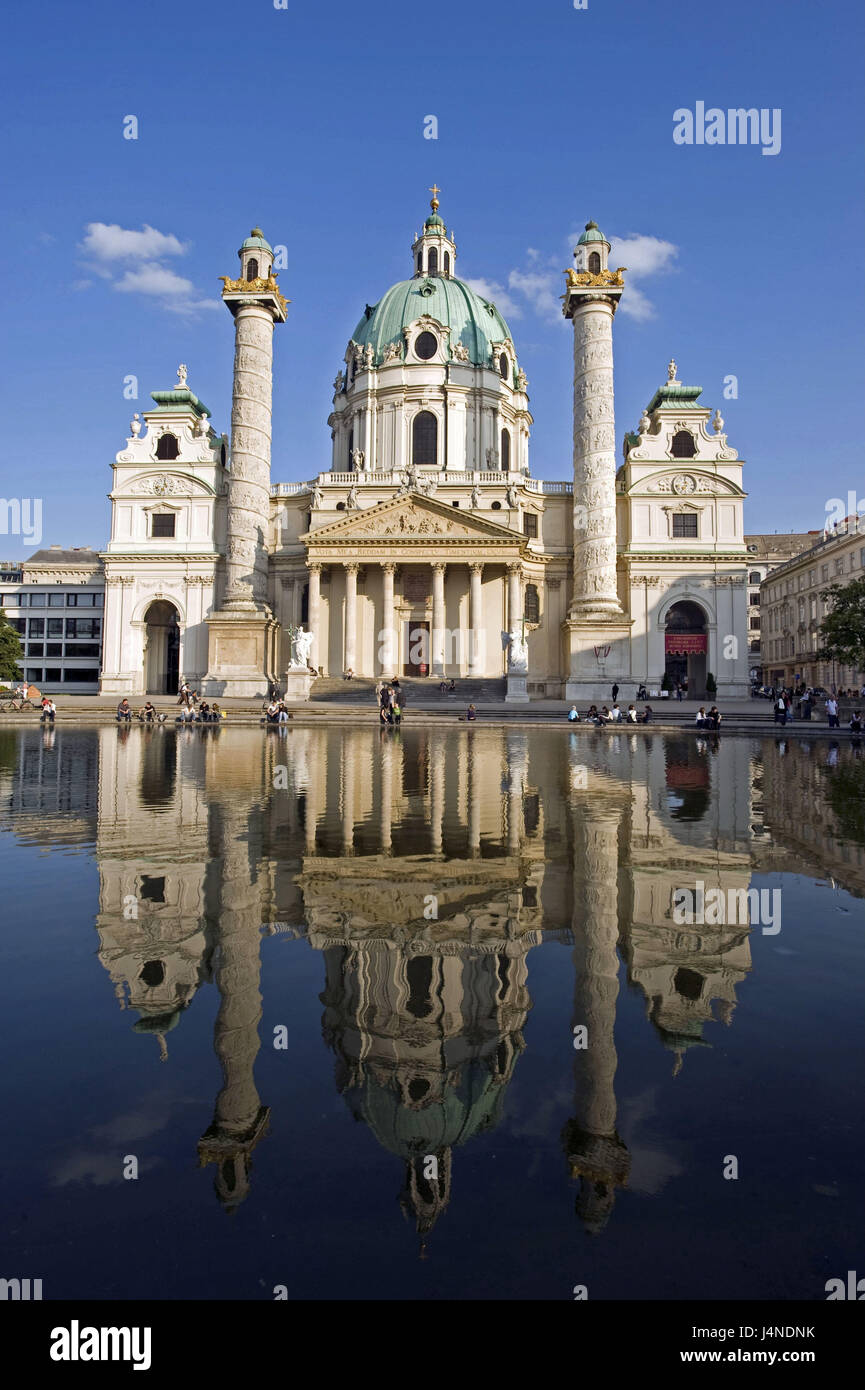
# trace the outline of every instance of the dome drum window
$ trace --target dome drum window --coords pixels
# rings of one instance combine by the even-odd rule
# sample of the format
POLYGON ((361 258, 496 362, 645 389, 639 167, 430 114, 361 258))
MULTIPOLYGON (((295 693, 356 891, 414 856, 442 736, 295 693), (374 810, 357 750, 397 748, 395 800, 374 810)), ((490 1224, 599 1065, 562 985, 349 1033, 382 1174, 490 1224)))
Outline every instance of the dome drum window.
POLYGON ((415 466, 424 467, 436 467, 438 462, 437 454, 438 422, 436 417, 431 411, 421 411, 414 418, 412 425, 412 461, 415 466))
POLYGON ((509 367, 508 357, 505 353, 501 353, 499 357, 498 365, 501 378, 505 381, 508 379, 509 367))

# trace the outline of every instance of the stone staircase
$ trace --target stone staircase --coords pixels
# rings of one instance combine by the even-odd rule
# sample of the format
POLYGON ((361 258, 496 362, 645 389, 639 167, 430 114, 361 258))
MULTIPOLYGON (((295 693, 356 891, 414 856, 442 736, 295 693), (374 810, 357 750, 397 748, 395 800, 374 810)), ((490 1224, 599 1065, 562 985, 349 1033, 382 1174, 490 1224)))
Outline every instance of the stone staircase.
MULTIPOLYGON (((424 678, 400 677, 400 686, 404 694, 406 707, 414 706, 452 708, 462 712, 468 704, 504 704, 506 691, 506 678, 456 679, 456 693, 440 693, 438 678, 424 678)), ((377 701, 376 693, 381 683, 381 679, 357 677, 347 681, 339 677, 319 677, 312 683, 309 700, 341 704, 365 705, 375 708, 377 701)))

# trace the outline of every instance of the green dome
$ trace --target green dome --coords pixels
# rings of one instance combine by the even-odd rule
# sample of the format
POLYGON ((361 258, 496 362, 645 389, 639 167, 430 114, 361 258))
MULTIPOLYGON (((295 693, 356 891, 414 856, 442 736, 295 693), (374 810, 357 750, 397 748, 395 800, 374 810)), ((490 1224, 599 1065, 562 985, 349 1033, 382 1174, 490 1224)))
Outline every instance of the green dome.
POLYGON ((359 322, 352 336, 354 342, 364 346, 373 345, 377 365, 382 361, 384 348, 389 342, 404 342, 403 330, 426 314, 451 329, 450 344, 452 350, 460 342, 467 348, 470 363, 479 366, 491 366, 491 344, 511 337, 508 326, 496 308, 459 279, 445 277, 416 278, 394 284, 359 322))
POLYGON ((272 247, 264 236, 260 228, 257 227, 252 229, 251 233, 244 241, 240 249, 241 252, 248 249, 264 249, 272 254, 272 247))
POLYGON ((593 242, 606 242, 606 238, 593 220, 586 224, 584 233, 579 237, 578 245, 584 245, 593 242))
POLYGON ((425 229, 436 228, 440 228, 444 230, 445 225, 442 218, 436 213, 432 213, 427 218, 425 222, 425 229))
POLYGON ((505 1087, 496 1083, 488 1066, 476 1059, 464 1065, 459 1083, 447 1087, 443 1096, 429 1105, 415 1110, 403 1104, 397 1085, 386 1086, 373 1077, 367 1077, 361 1086, 353 1088, 345 1095, 352 1113, 367 1123, 384 1149, 403 1158, 434 1152, 443 1148, 461 1146, 472 1136, 495 1127, 500 1121, 505 1087))

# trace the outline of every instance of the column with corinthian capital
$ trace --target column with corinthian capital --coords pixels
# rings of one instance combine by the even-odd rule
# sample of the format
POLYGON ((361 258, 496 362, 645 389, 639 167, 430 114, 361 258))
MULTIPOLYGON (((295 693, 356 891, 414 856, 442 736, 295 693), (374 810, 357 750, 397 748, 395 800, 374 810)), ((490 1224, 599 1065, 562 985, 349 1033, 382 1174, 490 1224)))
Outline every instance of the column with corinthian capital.
POLYGON ((350 670, 354 672, 356 661, 357 586, 358 564, 354 562, 344 564, 345 576, 344 634, 344 650, 343 673, 350 670))
POLYGON ((433 596, 431 652, 431 675, 442 677, 445 672, 444 662, 445 654, 445 575, 446 567, 444 562, 435 562, 432 567, 433 575, 433 596))
POLYGON ((394 586, 395 564, 391 562, 383 562, 381 566, 383 602, 382 607, 382 633, 380 639, 380 658, 381 674, 386 676, 395 675, 396 651, 396 636, 394 622, 394 586))
POLYGON ((484 646, 485 646, 482 609, 482 584, 483 562, 472 562, 469 567, 470 575, 469 600, 469 675, 477 677, 483 675, 485 662, 484 646))

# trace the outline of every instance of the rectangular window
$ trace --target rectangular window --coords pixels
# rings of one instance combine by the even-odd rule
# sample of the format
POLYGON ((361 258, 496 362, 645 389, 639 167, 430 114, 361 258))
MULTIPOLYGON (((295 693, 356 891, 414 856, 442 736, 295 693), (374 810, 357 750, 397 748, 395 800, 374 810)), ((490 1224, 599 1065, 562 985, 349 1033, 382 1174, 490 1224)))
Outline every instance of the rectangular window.
POLYGON ((0 594, 0 607, 6 608, 19 606, 19 597, 16 593, 6 593, 0 594))
POLYGON ((860 550, 859 557, 860 566, 865 567, 865 546, 860 550))
POLYGON ((27 649, 27 653, 28 658, 42 658, 44 655, 44 644, 39 644, 29 643, 27 649))
POLYGON ((696 538, 698 534, 698 518, 696 513, 678 513, 673 515, 673 537, 678 538, 696 538))
POLYGON ((752 616, 750 619, 750 630, 760 630, 760 616, 754 617, 752 616))
POLYGON ((523 515, 523 529, 524 535, 528 538, 536 538, 538 534, 538 518, 535 513, 525 512, 523 515))
POLYGON ((104 592, 98 592, 93 594, 93 606, 101 609, 104 605, 104 592))
POLYGON ((63 593, 52 593, 48 595, 48 606, 54 608, 61 608, 66 606, 66 595, 63 593))
POLYGON ((47 635, 50 637, 62 637, 64 628, 64 619, 56 617, 51 617, 47 619, 47 635))
POLYGON ((44 628, 45 620, 42 618, 32 618, 28 620, 28 637, 44 637, 44 628))
POLYGON ((29 596, 30 607, 46 607, 46 598, 45 594, 39 593, 31 593, 29 596))
POLYGON ((37 668, 29 667, 25 671, 25 678, 29 684, 39 684, 42 680, 42 667, 37 668))
POLYGON ((22 617, 13 617, 7 619, 9 626, 20 635, 25 634, 26 624, 26 619, 22 617))
POLYGON ((100 647, 98 643, 80 643, 73 646, 67 646, 66 653, 66 657, 98 657, 100 654, 100 647))
POLYGON ((155 513, 152 517, 151 536, 154 538, 174 538, 176 517, 174 513, 155 513))
POLYGON ((66 668, 64 674, 63 679, 65 683, 95 683, 98 679, 98 667, 94 667, 90 669, 74 669, 66 668))
POLYGON ((750 606, 760 606, 760 597, 759 593, 752 593, 749 597, 749 602, 750 606))
POLYGON ((101 636, 101 618, 80 618, 69 618, 65 620, 67 638, 92 638, 101 636))
POLYGON ((62 673, 60 668, 47 668, 45 672, 45 681, 53 683, 62 683, 62 673))
POLYGON ((63 646, 62 642, 48 642, 46 645, 45 654, 49 657, 58 657, 63 655, 63 646))
POLYGON ((825 582, 828 580, 829 574, 829 568, 827 564, 821 565, 821 580, 825 582))

